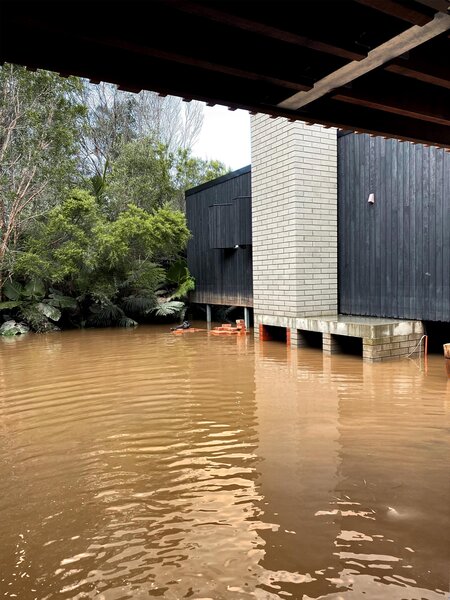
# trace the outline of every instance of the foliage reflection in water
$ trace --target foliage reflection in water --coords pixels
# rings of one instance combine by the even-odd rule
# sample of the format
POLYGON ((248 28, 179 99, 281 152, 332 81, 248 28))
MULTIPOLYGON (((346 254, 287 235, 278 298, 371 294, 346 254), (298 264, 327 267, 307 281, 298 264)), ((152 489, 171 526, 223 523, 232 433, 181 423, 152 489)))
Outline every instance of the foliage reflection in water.
POLYGON ((141 327, 134 331, 103 330, 28 336, 0 340, 0 453, 2 548, 0 552, 0 596, 24 599, 137 599, 153 597, 206 599, 258 598, 331 599, 440 599, 448 596, 450 497, 448 423, 450 392, 441 357, 430 357, 428 375, 413 360, 371 365, 354 356, 325 357, 319 350, 291 350, 279 343, 254 344, 251 336, 228 339, 208 337, 206 333, 172 337, 166 327, 141 327))

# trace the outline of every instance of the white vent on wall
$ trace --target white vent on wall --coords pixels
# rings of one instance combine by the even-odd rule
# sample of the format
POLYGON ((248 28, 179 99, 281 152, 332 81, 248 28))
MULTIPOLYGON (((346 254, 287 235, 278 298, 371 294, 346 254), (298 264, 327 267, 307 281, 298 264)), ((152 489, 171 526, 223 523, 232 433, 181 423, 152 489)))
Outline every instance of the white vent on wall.
POLYGON ((374 193, 370 193, 368 199, 368 203, 370 204, 374 204, 375 202, 375 197, 374 193))

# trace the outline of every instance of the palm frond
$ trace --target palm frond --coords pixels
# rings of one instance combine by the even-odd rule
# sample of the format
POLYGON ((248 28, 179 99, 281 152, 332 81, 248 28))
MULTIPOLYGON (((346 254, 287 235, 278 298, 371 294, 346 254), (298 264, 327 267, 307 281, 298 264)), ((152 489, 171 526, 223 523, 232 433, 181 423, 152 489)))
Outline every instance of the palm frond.
POLYGON ((0 302, 0 311, 2 310, 14 308, 18 307, 22 303, 19 301, 15 301, 12 300, 8 301, 0 302))
POLYGON ((104 302, 102 303, 94 304, 89 307, 91 314, 88 320, 92 324, 101 327, 106 327, 115 324, 121 320, 125 315, 122 309, 116 305, 110 302, 104 302))
POLYGON ((141 261, 137 266, 135 264, 132 272, 128 274, 127 279, 122 284, 122 288, 130 288, 134 290, 138 288, 144 288, 148 290, 155 290, 161 283, 165 281, 165 270, 159 265, 155 263, 145 261, 141 261))
POLYGON ((179 259, 171 265, 167 272, 166 280, 172 290, 170 293, 170 299, 181 299, 187 297, 189 291, 195 290, 195 280, 191 275, 188 269, 187 264, 185 259, 179 259), (174 285, 176 289, 173 289, 174 285))
POLYGON ((163 302, 159 303, 158 306, 147 312, 153 312, 157 316, 173 316, 179 314, 184 307, 184 302, 170 300, 163 302))
POLYGON ((135 327, 139 324, 137 322, 130 318, 125 316, 119 320, 118 325, 121 327, 127 327, 127 328, 131 327, 135 327))
POLYGON ((23 293, 23 287, 20 283, 13 281, 9 280, 4 283, 3 292, 4 296, 9 300, 14 301, 18 300, 22 297, 23 293))
POLYGON ((195 279, 190 276, 180 283, 175 291, 171 293, 170 298, 173 299, 177 299, 186 298, 189 292, 195 289, 195 279))
POLYGON ((122 299, 121 303, 126 312, 129 312, 135 314, 145 314, 150 310, 155 307, 156 301, 155 296, 145 295, 131 295, 122 299))
POLYGON ((170 266, 167 272, 167 281, 178 284, 186 278, 189 273, 186 260, 180 258, 170 266))

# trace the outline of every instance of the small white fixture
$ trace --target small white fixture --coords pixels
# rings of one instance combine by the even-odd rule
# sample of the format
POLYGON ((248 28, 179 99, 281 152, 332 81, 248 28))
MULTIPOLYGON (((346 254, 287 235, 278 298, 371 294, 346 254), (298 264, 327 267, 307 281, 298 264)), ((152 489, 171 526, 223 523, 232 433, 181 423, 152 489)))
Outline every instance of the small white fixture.
POLYGON ((374 204, 375 202, 375 197, 374 193, 370 193, 368 199, 368 203, 370 204, 374 204))

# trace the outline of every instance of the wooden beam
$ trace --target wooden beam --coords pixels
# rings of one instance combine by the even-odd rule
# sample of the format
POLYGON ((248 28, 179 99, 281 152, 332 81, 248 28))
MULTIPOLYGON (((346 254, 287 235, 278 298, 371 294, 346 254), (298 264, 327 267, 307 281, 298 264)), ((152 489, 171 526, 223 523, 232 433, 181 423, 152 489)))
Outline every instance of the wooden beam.
POLYGON ((100 35, 93 37, 69 30, 55 29, 52 25, 39 20, 26 17, 23 21, 30 27, 50 33, 57 33, 72 38, 78 43, 84 43, 124 50, 140 56, 147 56, 175 63, 189 66, 238 78, 267 84, 278 87, 295 90, 310 90, 312 86, 296 81, 291 81, 256 72, 220 64, 207 60, 151 47, 120 39, 100 35))
POLYGON ((283 88, 301 90, 308 90, 312 87, 300 82, 287 80, 256 72, 221 64, 208 60, 198 58, 187 55, 141 45, 132 42, 99 36, 92 38, 85 36, 81 36, 77 39, 98 45, 103 45, 128 51, 141 56, 148 56, 168 61, 169 62, 181 64, 238 78, 260 82, 283 88))
POLYGON ((362 106, 377 110, 409 117, 446 126, 450 126, 450 92, 443 89, 434 91, 429 85, 409 79, 401 80, 396 76, 382 71, 378 71, 370 76, 354 82, 352 86, 340 88, 332 93, 330 97, 341 102, 362 106))
POLYGON ((215 8, 212 3, 207 4, 198 4, 194 2, 182 0, 166 0, 167 3, 181 11, 198 16, 235 28, 279 41, 321 52, 349 60, 360 60, 364 58, 365 54, 322 41, 316 40, 281 29, 275 27, 252 19, 247 19, 215 8))
POLYGON ((367 57, 359 62, 350 63, 318 81, 310 91, 297 93, 278 104, 280 108, 295 110, 304 106, 322 97, 337 88, 346 85, 361 76, 381 66, 387 62, 424 43, 450 29, 450 16, 437 12, 432 21, 422 27, 414 26, 397 36, 370 51, 367 57))
MULTIPOLYGON (((334 44, 330 44, 315 40, 263 24, 226 13, 215 8, 210 4, 206 6, 189 1, 185 2, 181 0, 167 0, 171 5, 182 11, 213 20, 222 24, 237 28, 287 43, 351 60, 360 61, 366 57, 366 53, 358 51, 340 48, 334 44)), ((407 63, 403 58, 383 67, 388 71, 443 87, 449 87, 449 80, 439 72, 429 60, 426 64, 407 63)), ((381 7, 389 4, 393 12, 395 4, 396 16, 402 15, 403 20, 416 24, 425 24, 433 19, 416 10, 400 5, 393 0, 355 0, 362 4, 373 5, 383 12, 389 12, 381 7)))
POLYGON ((446 126, 450 126, 450 115, 449 104, 441 101, 437 98, 426 98, 422 101, 417 101, 413 98, 406 104, 402 98, 392 98, 389 94, 377 93, 373 91, 368 93, 361 93, 357 91, 347 90, 343 90, 343 92, 331 96, 335 100, 386 112, 392 113, 446 126))
MULTIPOLYGON (((377 135, 385 135, 391 138, 400 139, 450 148, 450 128, 435 124, 366 108, 328 100, 318 101, 303 111, 295 112, 281 109, 274 105, 262 104, 251 91, 251 85, 233 86, 222 87, 209 84, 200 89, 197 79, 187 76, 180 91, 180 83, 177 78, 162 69, 152 72, 147 72, 138 65, 134 70, 132 62, 111 63, 92 65, 92 58, 95 48, 89 46, 84 49, 82 64, 78 59, 70 67, 71 74, 83 77, 92 77, 116 84, 135 86, 153 90, 161 94, 190 96, 200 101, 239 108, 253 112, 309 122, 350 130, 356 130, 377 135)), ((41 56, 38 49, 36 57, 40 68, 56 71, 60 68, 60 57, 55 53, 45 53, 41 56)), ((21 65, 27 54, 15 54, 16 62, 21 65)), ((24 52, 23 46, 17 49, 24 52)))
POLYGON ((450 6, 447 0, 414 0, 417 2, 421 4, 431 8, 434 10, 446 13, 450 12, 450 6))
POLYGON ((355 0, 360 4, 367 6, 385 14, 395 17, 412 24, 421 26, 424 25, 433 19, 433 16, 429 16, 421 12, 410 6, 407 6, 400 4, 394 0, 355 0))
MULTIPOLYGON (((212 20, 216 22, 280 41, 320 52, 334 55, 346 59, 360 61, 366 57, 366 53, 340 48, 334 44, 330 44, 315 40, 263 24, 256 21, 241 18, 219 10, 210 5, 200 5, 194 2, 177 0, 167 0, 170 4, 179 10, 212 20)), ((425 64, 406 63, 403 59, 399 59, 384 67, 388 71, 443 87, 450 87, 449 79, 442 76, 439 72, 435 74, 436 68, 429 61, 425 64)), ((379 10, 391 14, 395 8, 396 16, 414 24, 425 24, 431 20, 432 16, 427 16, 414 9, 403 6, 392 0, 355 0, 361 4, 376 5, 379 10), (383 9, 385 5, 391 6, 391 10, 383 9)))
POLYGON ((395 74, 404 76, 415 80, 445 88, 450 89, 450 71, 449 67, 439 65, 432 61, 414 60, 408 61, 398 60, 384 67, 384 70, 395 74))
MULTIPOLYGON (((370 134, 417 143, 428 144, 441 147, 450 147, 450 127, 379 111, 375 111, 365 107, 342 104, 331 100, 322 100, 308 108, 308 112, 304 113, 310 121, 314 120, 323 125, 329 125, 340 128, 370 134)), ((303 119, 301 111, 298 118, 303 119)))

